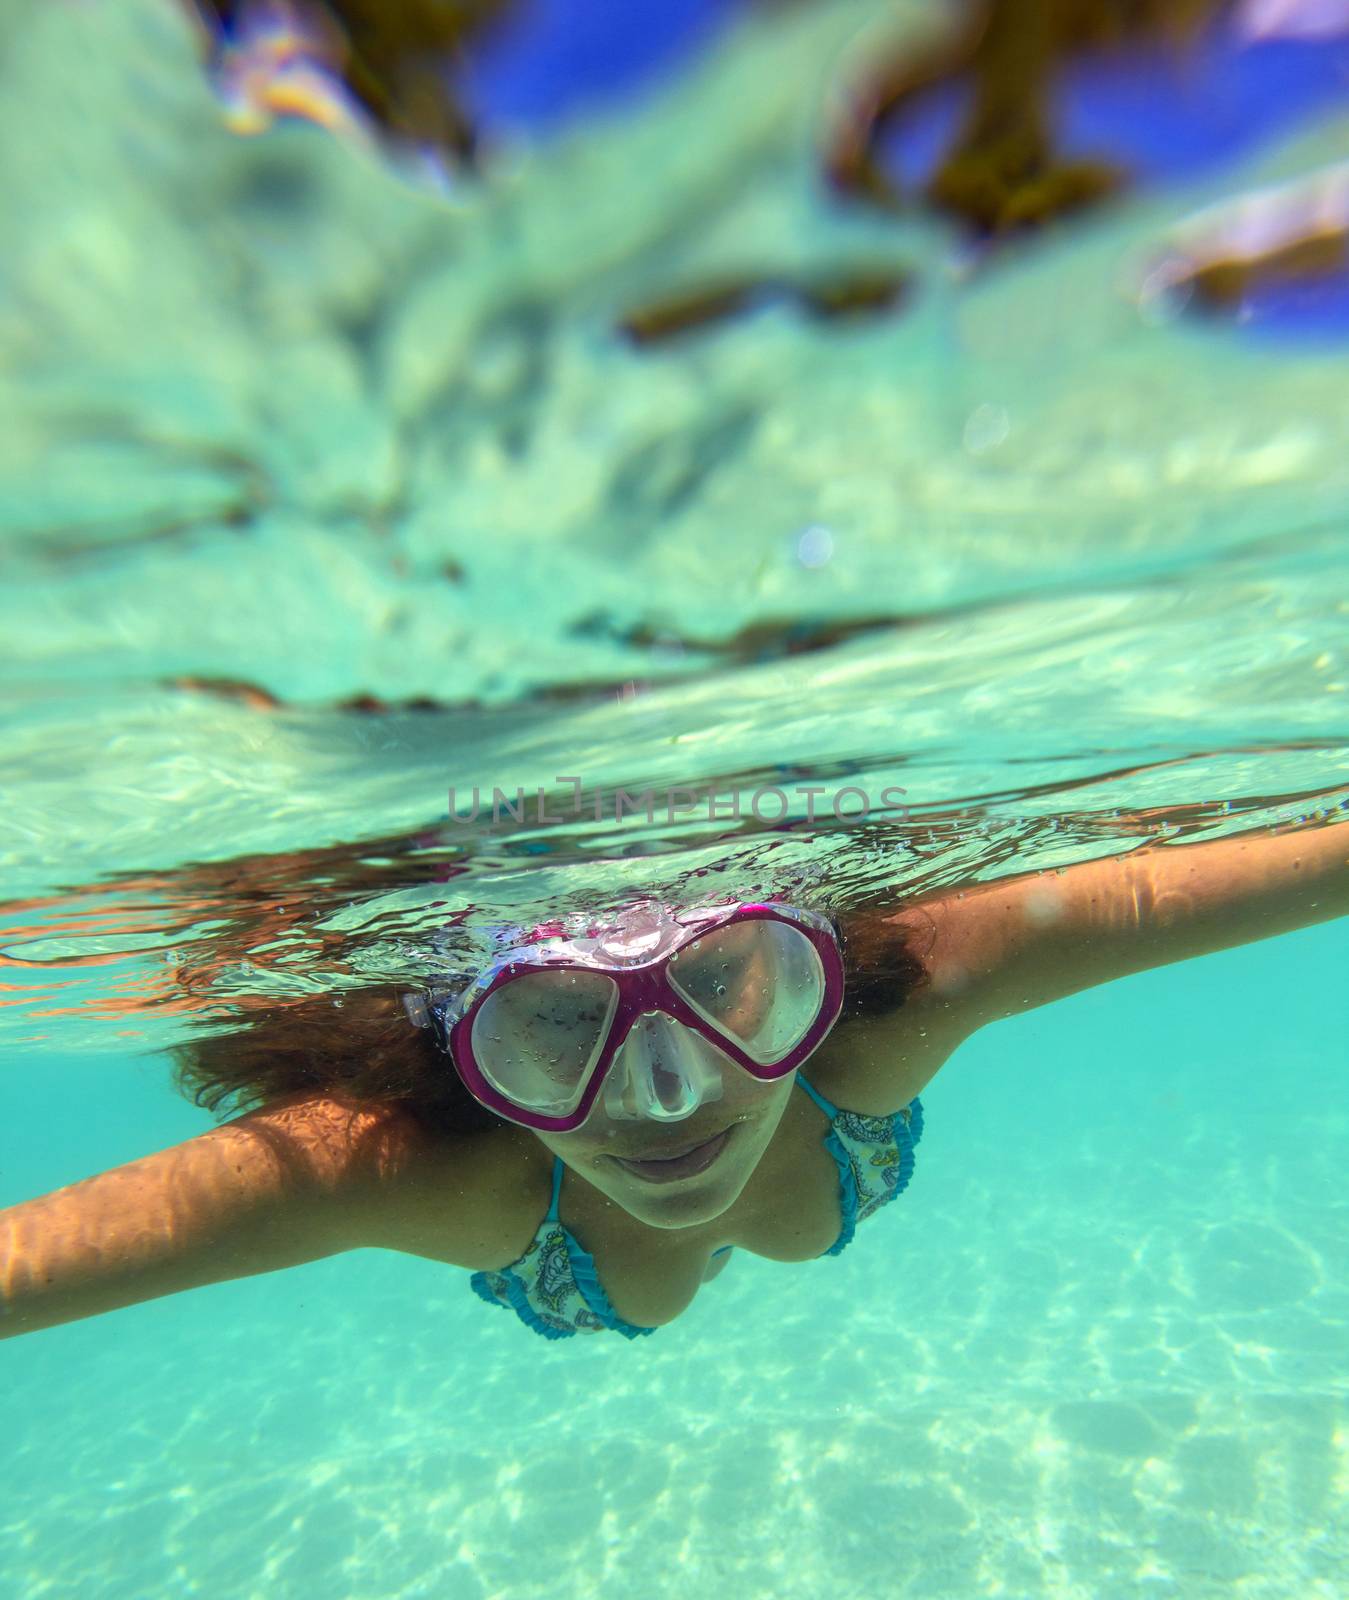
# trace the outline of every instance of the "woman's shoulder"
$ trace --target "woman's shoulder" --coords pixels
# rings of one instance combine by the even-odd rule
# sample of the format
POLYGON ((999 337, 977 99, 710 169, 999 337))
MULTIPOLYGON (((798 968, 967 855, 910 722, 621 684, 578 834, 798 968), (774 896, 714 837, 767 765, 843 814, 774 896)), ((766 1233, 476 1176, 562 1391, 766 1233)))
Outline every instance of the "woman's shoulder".
POLYGON ((841 1020, 802 1069, 809 1082, 835 1106, 870 1116, 891 1116, 905 1107, 923 1090, 967 1036, 968 1031, 931 1006, 918 1003, 883 1016, 857 1016, 841 1020))
MULTIPOLYGON (((367 1147, 363 1213, 366 1244, 416 1254, 474 1270, 496 1270, 521 1257, 549 1208, 553 1159, 527 1130, 506 1125, 466 1133, 432 1128, 404 1110, 387 1111, 355 1136, 367 1147)), ((342 1107, 321 1106, 313 1110, 319 1126, 330 1118, 341 1121, 342 1107)))
POLYGON ((234 1124, 286 1149, 327 1189, 343 1212, 348 1248, 388 1248, 426 1256, 475 1270, 498 1268, 522 1255, 548 1207, 552 1161, 531 1134, 509 1126, 460 1133, 431 1126, 404 1107, 380 1105, 327 1093, 294 1096, 251 1113, 234 1124))

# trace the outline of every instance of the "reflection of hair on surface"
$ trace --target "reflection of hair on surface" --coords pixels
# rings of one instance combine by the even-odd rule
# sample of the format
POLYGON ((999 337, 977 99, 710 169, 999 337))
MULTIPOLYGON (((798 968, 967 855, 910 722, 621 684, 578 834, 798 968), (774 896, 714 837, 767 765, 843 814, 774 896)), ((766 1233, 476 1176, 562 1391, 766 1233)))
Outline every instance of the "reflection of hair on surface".
MULTIPOLYGON (((464 873, 467 849, 434 827, 322 847, 252 853, 225 860, 191 862, 170 870, 125 873, 46 895, 0 901, 0 966, 25 969, 25 986, 6 991, 0 984, 0 1010, 17 1007, 42 1020, 85 1014, 110 1020, 171 1015, 213 1030, 253 1016, 322 999, 328 1021, 341 1024, 345 989, 369 982, 368 956, 387 942, 388 929, 377 913, 364 923, 361 911, 402 890, 425 892, 464 873), (72 970, 98 969, 98 991, 82 994, 69 980, 72 970), (44 968, 54 975, 43 985, 44 968)), ((442 899, 429 898, 424 909, 432 929, 444 929, 455 921, 442 899)))
MULTIPOLYGON (((574 621, 571 630, 576 637, 610 640, 623 648, 663 658, 665 669, 659 675, 543 684, 515 695, 514 704, 553 704, 630 698, 678 681, 690 681, 721 668, 724 663, 752 665, 829 649, 861 635, 917 625, 926 619, 920 616, 882 616, 847 618, 764 618, 721 636, 695 636, 645 620, 626 623, 605 612, 593 612, 574 621), (685 658, 700 658, 681 670, 685 658)), ((246 680, 197 674, 185 674, 163 681, 164 687, 178 692, 208 696, 262 712, 302 708, 283 699, 264 686, 246 680)), ((476 699, 442 700, 419 696, 396 701, 363 691, 323 705, 322 709, 366 716, 432 715, 483 709, 484 703, 476 699)))
POLYGON ((1159 301, 1192 303, 1202 310, 1238 312, 1253 290, 1280 284, 1308 283, 1333 278, 1349 270, 1349 163, 1341 163, 1290 183, 1256 191, 1204 210, 1176 231, 1169 252, 1149 269, 1139 292, 1145 308, 1159 301))
POLYGON ((755 664, 829 649, 862 635, 915 625, 921 617, 881 616, 846 618, 809 617, 767 618, 748 623, 733 632, 717 636, 700 636, 648 621, 624 623, 606 611, 593 613, 577 622, 573 629, 579 636, 610 639, 627 647, 676 654, 697 654, 736 664, 755 664))
POLYGON ((646 345, 664 342, 688 332, 721 322, 734 315, 776 299, 780 288, 772 278, 747 278, 712 280, 692 288, 672 291, 624 314, 618 322, 619 331, 637 345, 646 345))
POLYGON ((1125 174, 1104 162, 1067 160, 1057 149, 1050 116, 1057 75, 1065 62, 1083 51, 1116 47, 1155 36, 1183 49, 1207 20, 1224 10, 1224 0, 976 0, 960 9, 947 32, 920 46, 907 40, 896 58, 861 76, 832 130, 825 156, 827 173, 840 190, 883 207, 896 208, 905 198, 881 159, 879 144, 900 117, 931 92, 954 84, 968 88, 970 102, 958 132, 927 182, 922 199, 972 226, 982 235, 995 235, 1041 224, 1097 202, 1122 186, 1125 174))
POLYGON ((908 273, 889 267, 844 266, 796 279, 769 275, 709 281, 693 288, 677 290, 627 312, 619 321, 619 330, 637 345, 655 345, 770 304, 789 305, 815 320, 844 320, 892 311, 905 302, 912 283, 908 273))
MULTIPOLYGON (((970 0, 944 9, 949 19, 935 37, 888 47, 893 58, 862 66, 828 137, 825 168, 839 190, 874 204, 894 208, 904 198, 882 159, 879 144, 896 121, 932 91, 958 85, 969 92, 964 121, 924 187, 922 199, 989 236, 1033 226, 1092 204, 1120 187, 1126 176, 1109 162, 1068 159, 1058 149, 1051 115, 1057 78, 1064 64, 1085 51, 1116 48, 1156 37, 1184 49, 1210 19, 1227 10, 1226 0, 970 0)), ((237 129, 257 132, 278 116, 302 116, 332 129, 377 134, 392 150, 416 153, 451 168, 475 164, 481 132, 455 81, 490 26, 521 7, 516 0, 192 0, 191 8, 208 38, 209 69, 237 129)), ((623 330, 640 343, 660 339, 772 298, 789 298, 811 315, 829 316, 887 309, 899 296, 903 284, 884 274, 848 287, 797 285, 757 276, 706 285, 629 315, 623 330)))
POLYGON ((349 124, 352 112, 366 117, 395 144, 430 152, 461 164, 472 162, 477 143, 477 131, 451 85, 468 43, 512 6, 513 0, 277 0, 192 0, 192 8, 210 40, 210 68, 242 131, 257 131, 279 115, 301 116, 333 128, 349 124))
POLYGON ((276 710, 282 708, 282 702, 270 691, 263 687, 244 680, 188 674, 166 681, 165 687, 181 691, 203 694, 242 705, 252 710, 276 710))

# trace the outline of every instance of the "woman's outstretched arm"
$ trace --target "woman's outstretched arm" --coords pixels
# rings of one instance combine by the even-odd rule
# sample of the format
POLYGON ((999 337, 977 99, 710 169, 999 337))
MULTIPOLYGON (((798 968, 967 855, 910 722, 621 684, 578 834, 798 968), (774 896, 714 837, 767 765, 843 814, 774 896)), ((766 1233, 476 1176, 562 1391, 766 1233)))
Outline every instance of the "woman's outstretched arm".
POLYGON ((1349 825, 1331 824, 1279 833, 1252 832, 1201 843, 1151 846, 1110 858, 979 885, 916 902, 887 919, 924 966, 928 980, 925 1004, 941 1008, 964 1032, 1122 976, 1261 939, 1349 914, 1349 825))
POLYGON ((402 1122, 388 1112, 312 1098, 246 1115, 178 1145, 0 1212, 0 1338, 48 1327, 203 1285, 292 1266, 366 1243, 377 1194, 406 1137, 402 1122))

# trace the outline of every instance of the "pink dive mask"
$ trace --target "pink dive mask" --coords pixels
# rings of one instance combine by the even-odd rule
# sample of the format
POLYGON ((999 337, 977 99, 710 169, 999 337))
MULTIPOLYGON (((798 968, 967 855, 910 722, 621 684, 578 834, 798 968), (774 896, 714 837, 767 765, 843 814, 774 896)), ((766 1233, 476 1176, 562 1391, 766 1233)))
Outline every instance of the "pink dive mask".
POLYGON ((838 1019, 844 988, 842 955, 832 924, 816 913, 777 904, 732 904, 679 912, 644 903, 580 937, 543 936, 506 950, 453 1000, 430 1000, 429 1015, 464 1084, 479 1102, 513 1122, 544 1131, 570 1131, 584 1122, 601 1091, 609 1117, 679 1121, 722 1094, 723 1070, 730 1063, 765 1083, 788 1075, 810 1056, 838 1019))

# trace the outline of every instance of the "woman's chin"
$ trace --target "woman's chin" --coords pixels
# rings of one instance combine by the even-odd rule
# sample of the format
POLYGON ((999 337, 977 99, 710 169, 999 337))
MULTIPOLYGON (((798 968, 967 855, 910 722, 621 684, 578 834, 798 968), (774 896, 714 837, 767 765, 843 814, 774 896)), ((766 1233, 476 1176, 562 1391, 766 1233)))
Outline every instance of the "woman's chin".
POLYGON ((731 1183, 720 1182, 713 1187, 691 1192, 682 1188, 654 1195, 625 1184, 620 1194, 616 1188, 609 1193, 635 1219, 653 1228, 668 1230, 686 1229, 714 1221, 732 1206, 745 1186, 748 1173, 731 1183))

